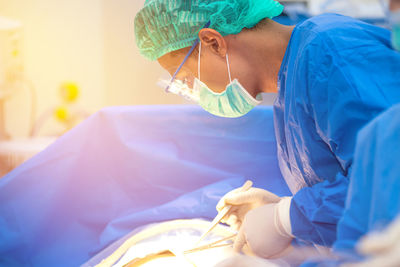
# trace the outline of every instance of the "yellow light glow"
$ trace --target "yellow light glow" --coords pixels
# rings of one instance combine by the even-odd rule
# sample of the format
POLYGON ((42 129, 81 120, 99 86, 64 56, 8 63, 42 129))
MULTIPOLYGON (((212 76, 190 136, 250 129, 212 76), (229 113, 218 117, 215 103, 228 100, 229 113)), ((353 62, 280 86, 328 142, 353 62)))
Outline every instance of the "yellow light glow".
MULTIPOLYGON (((176 266, 177 267, 203 267, 212 266, 234 254, 231 247, 215 248, 189 254, 183 255, 183 251, 191 247, 198 239, 200 235, 197 235, 190 231, 183 230, 176 236, 166 234, 158 239, 142 243, 131 247, 118 264, 114 265, 114 267, 121 267, 136 258, 142 258, 149 254, 168 249, 172 251, 177 256, 175 257, 161 258, 153 260, 141 265, 143 267, 176 266)), ((209 243, 212 240, 208 240, 209 243)))
MULTIPOLYGON (((188 267, 201 267, 212 266, 234 254, 233 250, 231 246, 210 249, 183 255, 183 251, 191 249, 202 234, 209 226, 210 222, 205 220, 194 219, 190 220, 179 220, 166 222, 153 225, 133 235, 128 239, 117 249, 101 262, 96 267, 121 267, 133 260, 137 258, 143 258, 148 255, 152 254, 165 250, 170 250, 178 257, 165 258, 161 258, 153 260, 141 265, 142 267, 165 266, 188 267)), ((228 227, 221 225, 217 225, 210 235, 205 238, 200 245, 208 244, 215 241, 232 236, 235 232, 228 227)))
POLYGON ((60 121, 63 122, 67 121, 69 117, 69 113, 68 108, 64 107, 65 106, 60 106, 55 109, 54 114, 55 118, 60 121))
POLYGON ((73 82, 65 82, 61 84, 61 95, 63 100, 67 102, 74 102, 78 99, 79 95, 79 87, 77 83, 73 82))

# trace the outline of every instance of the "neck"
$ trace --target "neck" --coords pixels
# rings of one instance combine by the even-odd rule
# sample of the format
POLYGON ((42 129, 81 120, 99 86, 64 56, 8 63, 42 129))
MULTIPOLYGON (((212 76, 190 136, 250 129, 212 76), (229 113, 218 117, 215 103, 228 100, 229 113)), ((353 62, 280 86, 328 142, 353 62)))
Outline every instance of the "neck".
POLYGON ((249 59, 254 67, 254 72, 257 83, 258 93, 276 93, 278 90, 277 84, 278 76, 281 66, 294 26, 285 26, 277 23, 271 20, 268 20, 263 28, 252 31, 248 31, 249 36, 247 38, 252 39, 247 42, 252 44, 249 55, 249 59))

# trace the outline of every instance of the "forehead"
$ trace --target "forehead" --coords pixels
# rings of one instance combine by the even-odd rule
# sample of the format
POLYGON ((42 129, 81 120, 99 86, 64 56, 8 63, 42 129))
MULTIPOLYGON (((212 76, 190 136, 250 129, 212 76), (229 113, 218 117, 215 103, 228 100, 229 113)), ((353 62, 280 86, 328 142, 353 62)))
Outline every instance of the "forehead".
POLYGON ((177 68, 182 61, 181 59, 175 56, 171 55, 171 53, 169 53, 157 59, 158 62, 161 66, 163 68, 166 70, 171 70, 169 69, 177 68))

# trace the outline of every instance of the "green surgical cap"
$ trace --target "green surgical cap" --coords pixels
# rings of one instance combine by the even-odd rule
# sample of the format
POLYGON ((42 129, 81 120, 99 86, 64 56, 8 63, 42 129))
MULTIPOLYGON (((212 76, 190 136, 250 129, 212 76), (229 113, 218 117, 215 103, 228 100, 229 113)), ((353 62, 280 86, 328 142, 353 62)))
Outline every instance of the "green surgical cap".
POLYGON ((151 60, 155 60, 167 53, 191 46, 198 36, 198 32, 210 21, 211 23, 209 27, 216 30, 224 36, 232 34, 238 34, 244 28, 252 28, 264 18, 272 18, 281 14, 283 10, 283 6, 277 1, 271 0, 146 0, 144 7, 138 13, 135 18, 135 30, 136 42, 142 54, 151 60))

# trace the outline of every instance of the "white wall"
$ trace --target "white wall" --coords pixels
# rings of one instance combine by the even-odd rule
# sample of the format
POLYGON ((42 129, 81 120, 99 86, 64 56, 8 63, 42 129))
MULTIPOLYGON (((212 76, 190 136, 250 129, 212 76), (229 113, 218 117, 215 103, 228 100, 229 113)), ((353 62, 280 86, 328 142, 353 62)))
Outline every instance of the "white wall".
MULTIPOLYGON (((161 69, 156 62, 151 62, 140 55, 134 40, 134 17, 143 4, 145 0, 0 0, 0 15, 20 20, 23 24, 23 45, 22 49, 26 73, 37 87, 38 103, 38 116, 59 102, 58 91, 59 84, 65 80, 76 81, 81 87, 82 93, 80 104, 93 113, 104 106, 116 105, 159 104, 177 104, 186 103, 179 96, 167 95, 155 85, 161 74, 161 69)), ((7 129, 14 136, 23 136, 27 134, 29 129, 30 95, 27 90, 18 90, 7 104, 7 129)), ((49 121, 41 132, 42 134, 51 133, 57 130, 59 126, 55 121, 49 121)))
MULTIPOLYGON (((20 20, 23 24, 23 41, 22 50, 26 74, 36 86, 38 103, 38 115, 59 102, 58 87, 63 80, 72 80, 78 82, 82 89, 81 103, 89 110, 94 111, 105 105, 106 94, 105 83, 104 54, 104 31, 101 26, 103 21, 103 10, 101 0, 0 0, 0 15, 20 20)), ((23 136, 28 134, 30 95, 26 90, 19 90, 7 104, 7 129, 14 136, 23 136)), ((57 124, 49 122, 44 132, 52 132, 57 128, 57 124)))
POLYGON ((106 88, 107 86, 107 104, 112 105, 151 104, 175 104, 184 103, 181 97, 170 94, 166 95, 156 84, 161 75, 161 69, 157 62, 151 62, 142 56, 137 49, 134 39, 134 20, 135 14, 142 8, 144 0, 104 0, 104 29, 106 88))
MULTIPOLYGON (((355 17, 368 18, 379 18, 385 15, 381 6, 380 0, 308 0, 310 4, 311 14, 318 14, 326 12, 333 12, 355 17)), ((389 1, 385 0, 383 1, 389 1)))

